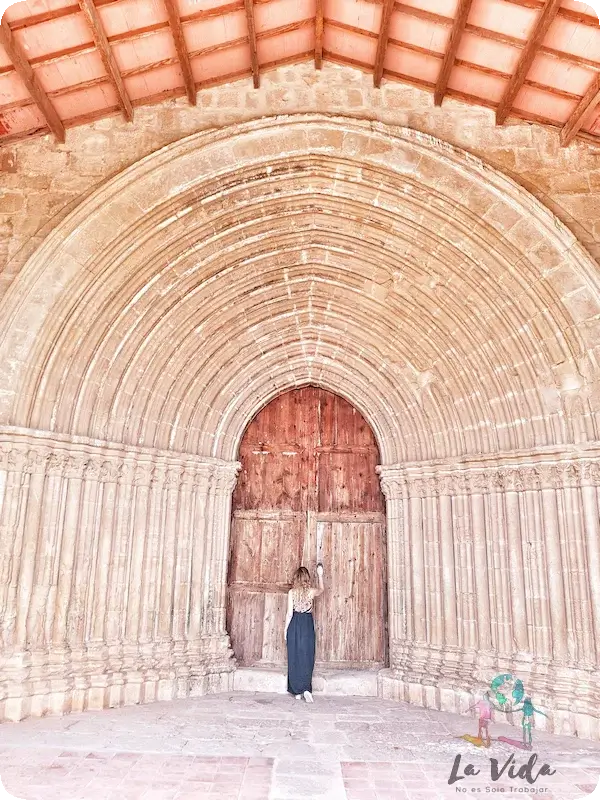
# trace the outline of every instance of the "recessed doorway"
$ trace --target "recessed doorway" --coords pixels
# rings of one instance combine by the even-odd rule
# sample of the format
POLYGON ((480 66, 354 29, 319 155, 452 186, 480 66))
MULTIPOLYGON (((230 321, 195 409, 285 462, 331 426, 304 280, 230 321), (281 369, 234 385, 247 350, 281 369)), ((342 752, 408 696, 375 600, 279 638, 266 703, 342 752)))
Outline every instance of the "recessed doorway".
POLYGON ((241 667, 272 667, 286 664, 286 652, 283 634, 287 592, 294 571, 300 564, 308 567, 314 577, 317 561, 324 562, 326 593, 316 603, 317 665, 345 668, 381 668, 387 663, 385 504, 376 470, 380 455, 372 430, 361 414, 345 399, 321 388, 309 386, 281 394, 260 411, 246 429, 239 452, 242 468, 233 498, 228 590, 227 623, 235 655, 241 667))

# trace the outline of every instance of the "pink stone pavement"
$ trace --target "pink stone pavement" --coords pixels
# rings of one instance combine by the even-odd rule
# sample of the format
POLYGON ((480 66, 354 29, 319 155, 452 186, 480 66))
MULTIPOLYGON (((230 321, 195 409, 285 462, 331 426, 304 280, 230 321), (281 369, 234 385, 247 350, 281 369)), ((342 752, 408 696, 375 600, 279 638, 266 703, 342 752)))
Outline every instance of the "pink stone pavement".
MULTIPOLYGON (((497 758, 501 766, 513 752, 518 766, 526 762, 531 755, 494 741, 489 751, 482 751, 458 738, 462 733, 476 733, 476 720, 372 698, 317 696, 313 707, 281 695, 239 693, 93 712, 58 718, 35 719, 0 726, 0 775, 5 789, 20 800, 167 800, 217 798, 227 800, 414 800, 468 796, 513 798, 526 796, 554 800, 578 800, 591 792, 600 777, 600 744, 535 732, 534 751, 539 758, 533 774, 546 762, 556 774, 541 777, 531 786, 521 779, 490 780, 490 758, 497 758), (462 767, 471 762, 480 773, 449 786, 448 782, 455 756, 460 752, 462 767)), ((519 739, 519 730, 493 722, 491 736, 508 735, 519 739)))

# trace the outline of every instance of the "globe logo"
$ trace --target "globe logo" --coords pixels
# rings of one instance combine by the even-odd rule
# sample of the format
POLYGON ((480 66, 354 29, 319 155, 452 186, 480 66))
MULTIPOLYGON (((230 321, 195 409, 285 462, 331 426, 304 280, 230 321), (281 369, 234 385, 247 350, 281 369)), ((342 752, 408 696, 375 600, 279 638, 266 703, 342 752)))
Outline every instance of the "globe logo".
POLYGON ((505 711, 510 711, 512 707, 519 705, 523 699, 525 692, 523 682, 519 679, 510 674, 503 674, 495 677, 492 681, 490 685, 491 692, 501 709, 505 711))

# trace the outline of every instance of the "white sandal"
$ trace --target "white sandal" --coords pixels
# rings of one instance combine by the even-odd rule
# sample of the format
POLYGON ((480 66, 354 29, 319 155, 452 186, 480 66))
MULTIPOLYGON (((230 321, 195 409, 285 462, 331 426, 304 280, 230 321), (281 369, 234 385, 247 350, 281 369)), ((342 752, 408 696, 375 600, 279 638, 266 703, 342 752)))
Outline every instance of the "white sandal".
POLYGON ((304 694, 304 698, 307 703, 313 703, 314 701, 312 695, 309 691, 305 691, 304 694))

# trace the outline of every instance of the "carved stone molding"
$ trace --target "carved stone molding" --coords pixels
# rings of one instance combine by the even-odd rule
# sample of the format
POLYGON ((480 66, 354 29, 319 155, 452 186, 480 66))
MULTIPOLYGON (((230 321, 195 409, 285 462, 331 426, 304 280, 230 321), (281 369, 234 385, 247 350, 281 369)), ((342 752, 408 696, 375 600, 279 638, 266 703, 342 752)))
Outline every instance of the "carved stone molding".
POLYGON ((431 497, 533 491, 548 489, 576 488, 586 486, 600 487, 600 450, 591 448, 580 453, 568 451, 561 453, 534 452, 523 454, 521 463, 515 463, 517 459, 514 454, 483 462, 474 461, 461 463, 441 462, 421 464, 380 466, 378 470, 381 479, 382 489, 388 500, 397 497, 431 497))
POLYGON ((78 437, 54 436, 48 432, 20 429, 0 428, 0 471, 86 480, 96 482, 149 487, 159 483, 169 489, 183 487, 188 489, 201 488, 207 489, 212 482, 218 492, 230 492, 234 487, 240 467, 238 463, 174 452, 137 448, 106 442, 102 443, 78 437))

